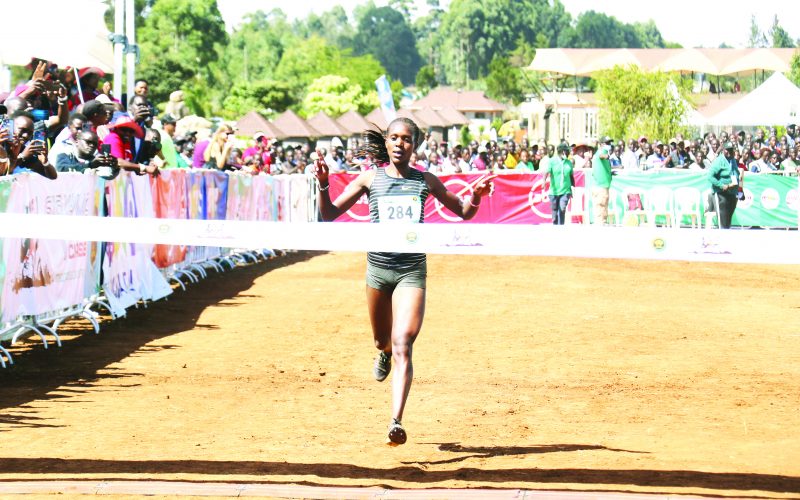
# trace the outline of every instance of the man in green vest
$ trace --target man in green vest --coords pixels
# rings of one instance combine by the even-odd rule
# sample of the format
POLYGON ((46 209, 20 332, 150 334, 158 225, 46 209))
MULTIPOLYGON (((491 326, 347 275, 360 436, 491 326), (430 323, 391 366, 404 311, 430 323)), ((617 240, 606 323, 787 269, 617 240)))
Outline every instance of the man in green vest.
POLYGON ((561 143, 558 147, 558 155, 550 160, 547 164, 544 171, 545 175, 543 181, 545 186, 550 181, 549 197, 550 201, 553 225, 563 225, 565 221, 567 207, 572 196, 572 187, 574 186, 573 167, 572 163, 568 158, 568 154, 570 150, 569 146, 561 143))
POLYGON ((608 136, 604 136, 598 145, 598 149, 592 160, 592 177, 593 181, 592 202, 594 210, 594 223, 604 225, 607 223, 610 186, 612 177, 610 160, 609 159, 613 142, 612 138, 608 136))
POLYGON ((717 211, 720 228, 726 229, 731 227, 731 220, 738 201, 739 183, 739 173, 738 164, 734 157, 734 145, 727 141, 723 146, 722 154, 718 155, 709 167, 708 178, 712 188, 712 193, 709 199, 710 211, 717 211))

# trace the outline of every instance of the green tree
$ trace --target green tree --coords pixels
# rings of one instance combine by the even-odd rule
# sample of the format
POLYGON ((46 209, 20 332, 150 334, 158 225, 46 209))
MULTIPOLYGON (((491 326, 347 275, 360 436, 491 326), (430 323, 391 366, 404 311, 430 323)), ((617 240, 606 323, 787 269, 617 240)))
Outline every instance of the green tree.
POLYGON ((389 7, 399 12, 403 15, 408 23, 416 10, 413 0, 389 0, 389 7))
POLYGON ((265 116, 272 116, 288 109, 295 102, 288 84, 272 80, 265 80, 256 82, 240 81, 233 86, 223 102, 222 116, 229 119, 237 119, 250 111, 254 110, 265 116))
POLYGON ((205 92, 205 98, 210 99, 210 92, 219 76, 212 64, 219 58, 220 47, 227 43, 228 39, 224 23, 215 0, 158 0, 147 13, 142 26, 136 31, 141 50, 140 73, 151 81, 150 90, 152 100, 159 102, 166 101, 173 90, 183 89, 187 95, 187 102, 192 102, 191 92, 205 92), (164 71, 171 70, 171 74, 164 71), (177 79, 180 83, 175 85, 177 79))
POLYGON ((767 39, 765 34, 761 32, 760 28, 757 22, 755 15, 751 15, 750 32, 749 36, 748 47, 755 48, 762 48, 767 46, 767 39))
POLYGON ((448 11, 443 16, 436 43, 440 50, 442 67, 447 81, 454 84, 465 85, 471 80, 484 77, 488 74, 489 65, 496 55, 503 57, 515 48, 518 37, 522 35, 527 39, 534 39, 533 28, 536 24, 536 7, 541 1, 511 0, 453 0, 448 11))
POLYGON ((486 90, 489 97, 503 101, 511 101, 516 105, 520 103, 524 100, 524 92, 522 88, 521 81, 522 77, 520 69, 512 65, 507 57, 495 57, 490 64, 489 69, 489 73, 486 79, 486 90))
POLYGON ((275 71, 275 79, 286 82, 290 87, 298 102, 302 101, 307 87, 316 79, 324 75, 339 75, 347 78, 353 83, 360 85, 362 89, 371 89, 375 87, 374 81, 387 71, 382 66, 372 55, 353 56, 349 49, 341 50, 327 43, 322 37, 313 36, 307 40, 292 44, 287 47, 275 71))
POLYGON ((686 86, 691 82, 683 83, 679 80, 675 81, 670 75, 661 72, 649 73, 641 71, 638 67, 624 68, 616 68, 595 74, 601 133, 615 137, 633 137, 643 135, 649 137, 672 137, 679 133, 688 133, 684 124, 688 109, 686 97, 688 93, 686 86))
POLYGON ((290 27, 285 15, 281 10, 276 9, 268 13, 259 10, 244 16, 242 23, 234 29, 230 36, 230 41, 224 48, 220 61, 220 65, 224 70, 229 86, 240 80, 266 80, 274 78, 274 70, 283 55, 284 47, 291 42, 290 27))
POLYGON ((779 24, 778 16, 775 14, 772 26, 769 33, 772 43, 772 48, 794 48, 795 44, 787 32, 779 24))
POLYGON ((792 56, 790 70, 789 79, 796 85, 800 86, 800 51, 795 51, 794 55, 792 56))
POLYGON ((417 74, 415 81, 416 86, 421 93, 426 94, 432 89, 437 86, 435 71, 433 65, 426 65, 421 67, 417 74))
POLYGON ((619 21, 615 17, 593 11, 587 11, 578 16, 575 29, 579 48, 639 48, 641 43, 635 30, 619 21))
POLYGON ((348 78, 336 75, 325 75, 313 81, 309 86, 308 91, 302 103, 300 114, 307 117, 312 116, 322 111, 331 116, 339 116, 350 110, 356 110, 362 113, 368 112, 378 106, 377 92, 364 92, 360 85, 352 83, 348 78))
POLYGON ((636 33, 636 38, 638 39, 640 48, 665 48, 666 44, 660 31, 652 19, 645 23, 635 23, 631 26, 636 33))
POLYGON ((356 54, 371 54, 388 70, 388 74, 404 83, 409 84, 413 83, 416 74, 422 64, 422 60, 417 50, 415 37, 403 14, 390 7, 376 7, 365 11, 359 21, 357 30, 354 40, 354 50, 356 54))
POLYGON ((323 38, 328 43, 341 49, 352 48, 355 32, 346 12, 343 7, 339 5, 335 5, 330 10, 318 15, 312 12, 308 15, 306 19, 297 23, 294 28, 295 36, 305 39, 315 35, 323 38))
POLYGON ((460 128, 459 137, 459 144, 464 147, 467 147, 474 138, 468 126, 464 125, 460 128))

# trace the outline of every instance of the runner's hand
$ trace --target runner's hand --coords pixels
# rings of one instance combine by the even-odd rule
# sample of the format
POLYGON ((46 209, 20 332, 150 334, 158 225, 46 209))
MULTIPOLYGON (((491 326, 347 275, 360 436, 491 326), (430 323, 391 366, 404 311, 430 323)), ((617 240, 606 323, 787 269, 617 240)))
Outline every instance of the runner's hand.
POLYGON ((491 196, 494 190, 494 183, 492 180, 498 175, 489 175, 478 183, 477 183, 473 189, 473 194, 480 197, 487 195, 491 196))
POLYGON ((313 172, 315 177, 320 184, 327 185, 328 181, 329 173, 329 169, 322 156, 319 151, 316 151, 317 157, 315 161, 313 172))

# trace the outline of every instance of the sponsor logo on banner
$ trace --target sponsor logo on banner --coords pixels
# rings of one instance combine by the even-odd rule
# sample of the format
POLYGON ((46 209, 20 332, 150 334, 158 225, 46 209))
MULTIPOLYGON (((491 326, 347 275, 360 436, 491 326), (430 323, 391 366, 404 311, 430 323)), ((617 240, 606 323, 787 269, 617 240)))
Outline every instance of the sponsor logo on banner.
POLYGON ((762 207, 768 210, 775 210, 778 206, 780 202, 780 196, 777 190, 773 188, 765 188, 761 195, 761 203, 762 207))
POLYGON ((370 221, 369 207, 369 203, 367 194, 363 194, 358 200, 351 208, 346 211, 348 215, 355 220, 360 221, 370 221))
POLYGON ((548 210, 547 214, 538 208, 543 204, 546 203, 549 208, 549 200, 547 193, 549 186, 544 185, 544 176, 536 176, 528 194, 528 203, 530 208, 533 213, 542 218, 548 219, 552 219, 552 215, 548 210))
MULTIPOLYGON (((468 181, 457 177, 453 177, 444 181, 444 185, 464 202, 472 196, 473 189, 468 181)), ((461 218, 449 212, 436 198, 434 201, 434 210, 444 219, 450 222, 458 222, 463 220, 461 218)))
POLYGON ((786 203, 789 209, 796 211, 800 208, 800 193, 797 189, 793 189, 788 192, 786 198, 786 203))

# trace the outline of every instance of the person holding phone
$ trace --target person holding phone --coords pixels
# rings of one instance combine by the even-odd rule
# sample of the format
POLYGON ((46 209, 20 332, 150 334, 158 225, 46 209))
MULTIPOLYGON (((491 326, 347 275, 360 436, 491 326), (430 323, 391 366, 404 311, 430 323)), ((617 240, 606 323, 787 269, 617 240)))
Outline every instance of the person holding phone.
POLYGON ((102 145, 98 155, 98 146, 99 140, 97 134, 91 131, 79 131, 73 146, 57 155, 55 165, 58 172, 86 172, 90 170, 96 171, 100 176, 107 180, 115 178, 119 172, 118 160, 110 155, 110 145, 102 145))
POLYGON ((57 178, 57 172, 54 166, 48 162, 46 142, 42 130, 34 130, 34 117, 27 111, 18 111, 13 115, 14 125, 14 132, 13 139, 9 140, 10 148, 16 152, 14 165, 11 172, 15 174, 29 172, 34 172, 51 179, 57 178))
MULTIPOLYGON (((333 202, 330 197, 329 168, 319 150, 316 156, 313 172, 319 186, 317 200, 322 221, 332 221, 347 211, 363 196, 368 197, 371 222, 384 224, 401 223, 423 223, 425 201, 430 194, 457 216, 465 220, 471 219, 477 212, 483 197, 492 193, 494 174, 479 178, 471 187, 471 195, 462 199, 452 192, 433 174, 419 171, 410 165, 411 156, 419 145, 421 134, 415 122, 406 118, 397 118, 390 123, 386 132, 370 130, 364 132, 364 146, 356 155, 369 158, 374 167, 358 175, 333 202)), ((395 367, 392 388, 392 416, 389 426, 386 444, 396 446, 406 443, 406 432, 401 423, 413 378, 412 357, 413 344, 421 330, 425 309, 427 266, 425 253, 369 252, 367 256, 366 285, 367 302, 373 333, 374 346, 379 350, 373 369, 373 375, 378 382, 387 379, 393 363, 395 367)))

